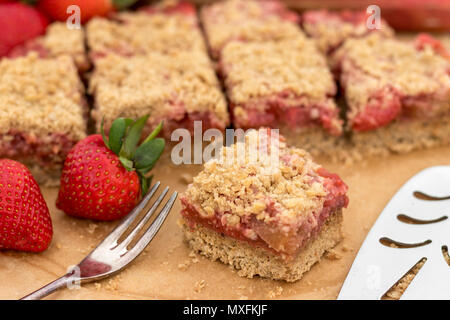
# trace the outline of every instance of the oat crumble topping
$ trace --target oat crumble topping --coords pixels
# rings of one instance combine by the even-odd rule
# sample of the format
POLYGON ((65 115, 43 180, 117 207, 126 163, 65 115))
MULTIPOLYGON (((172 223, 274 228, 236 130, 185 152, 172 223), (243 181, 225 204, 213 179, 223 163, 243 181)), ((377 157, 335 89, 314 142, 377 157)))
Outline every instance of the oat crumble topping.
POLYGON ((366 27, 366 17, 365 12, 359 12, 345 11, 337 13, 333 12, 328 12, 324 10, 320 10, 318 11, 308 11, 302 15, 302 25, 307 35, 313 37, 322 53, 328 53, 339 46, 344 41, 349 38, 357 37, 361 37, 373 31, 375 31, 387 37, 393 36, 394 32, 383 19, 381 23, 381 29, 377 29, 371 30, 366 27))
POLYGON ((40 36, 29 40, 24 43, 13 48, 8 55, 9 58, 14 58, 26 56, 28 53, 33 52, 37 53, 42 58, 55 58, 64 55, 71 56, 80 72, 83 72, 88 70, 90 66, 87 56, 84 43, 84 29, 68 29, 65 23, 59 22, 54 22, 48 26, 45 35, 40 36))
POLYGON ((95 18, 89 21, 86 28, 88 44, 89 48, 95 53, 103 53, 114 52, 128 55, 149 53, 155 51, 168 53, 182 51, 206 51, 206 47, 197 23, 195 15, 175 14, 177 13, 167 14, 157 12, 150 14, 143 11, 136 12, 127 12, 119 13, 111 20, 103 18, 95 18))
POLYGON ((21 132, 38 136, 44 136, 54 133, 61 133, 76 141, 86 136, 85 121, 83 117, 84 109, 82 102, 83 87, 78 77, 77 71, 71 57, 63 56, 53 59, 39 59, 37 53, 31 53, 25 57, 14 59, 1 59, 0 64, 0 134, 5 134, 12 129, 21 132))
POLYGON ((56 57, 65 54, 72 56, 77 66, 88 64, 84 42, 84 29, 68 29, 65 22, 54 22, 47 27, 46 34, 41 39, 43 45, 48 51, 51 57, 56 57))
POLYGON ((296 39, 279 42, 251 43, 234 42, 227 45, 222 54, 221 64, 230 100, 236 104, 244 104, 254 99, 271 96, 281 93, 290 93, 290 98, 305 97, 310 103, 326 101, 328 97, 335 94, 336 88, 332 75, 328 69, 326 59, 318 51, 312 41, 302 36, 296 39))
POLYGON ((393 39, 387 39, 375 34, 363 38, 347 40, 343 46, 338 50, 333 58, 335 66, 339 65, 342 74, 340 78, 346 91, 347 102, 351 109, 349 116, 351 118, 367 105, 373 93, 378 91, 388 86, 395 88, 402 97, 428 97, 438 106, 441 102, 445 106, 449 107, 450 91, 450 62, 432 50, 431 46, 425 46, 423 50, 416 50, 412 44, 393 39))
POLYGON ((213 55, 217 58, 219 53, 229 40, 256 41, 281 40, 295 38, 303 34, 296 24, 297 17, 295 13, 288 11, 283 5, 278 2, 270 1, 255 1, 229 0, 216 3, 202 8, 201 17, 213 55))
POLYGON ((182 118, 185 113, 202 112, 211 112, 224 123, 228 122, 227 107, 217 79, 208 57, 202 52, 181 52, 177 54, 167 55, 153 52, 143 56, 123 57, 118 55, 110 54, 97 62, 95 71, 91 79, 89 91, 95 95, 96 101, 96 112, 94 117, 98 120, 105 116, 105 121, 109 121, 120 116, 125 116, 135 118, 150 113, 152 118, 159 119, 169 116, 173 119, 182 118))
POLYGON ((270 158, 270 154, 266 154, 254 161, 250 161, 250 156, 258 153, 258 144, 248 142, 253 141, 258 141, 258 131, 252 129, 245 137, 247 152, 239 152, 243 142, 239 142, 231 146, 222 148, 222 155, 225 159, 227 152, 235 155, 234 162, 211 160, 206 163, 203 170, 189 186, 184 195, 191 203, 195 204, 200 214, 204 217, 211 217, 217 212, 226 212, 221 220, 231 227, 239 225, 242 218, 254 215, 257 219, 266 223, 278 220, 282 224, 290 225, 303 222, 314 212, 320 212, 324 204, 326 192, 323 185, 323 177, 316 172, 320 166, 314 163, 306 151, 295 148, 288 148, 282 140, 279 144, 279 165, 274 165, 270 158))

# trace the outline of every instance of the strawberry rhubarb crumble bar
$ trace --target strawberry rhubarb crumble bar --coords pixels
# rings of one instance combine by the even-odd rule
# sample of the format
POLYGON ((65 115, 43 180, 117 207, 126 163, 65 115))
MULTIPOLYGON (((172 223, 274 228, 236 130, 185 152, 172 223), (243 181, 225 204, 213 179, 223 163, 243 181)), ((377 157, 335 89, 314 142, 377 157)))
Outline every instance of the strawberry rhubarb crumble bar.
POLYGON ((390 38, 384 38, 377 34, 359 39, 349 39, 336 53, 333 58, 333 64, 340 74, 340 80, 348 107, 347 114, 348 125, 352 133, 352 143, 361 153, 372 155, 385 154, 390 152, 401 153, 413 150, 450 143, 450 61, 437 40, 425 35, 418 37, 414 44, 390 38))
POLYGON ((367 26, 367 16, 365 12, 361 11, 351 11, 331 12, 324 10, 319 10, 315 11, 308 11, 303 14, 301 20, 303 29, 307 35, 315 40, 320 50, 324 53, 329 54, 339 47, 347 38, 357 38, 365 36, 373 32, 376 32, 384 36, 389 37, 393 36, 394 32, 390 27, 385 20, 381 19, 380 28, 369 29, 367 26))
POLYGON ((35 177, 40 183, 52 183, 57 181, 65 156, 76 142, 85 137, 86 133, 86 109, 83 96, 83 87, 72 59, 68 55, 52 59, 42 59, 35 53, 31 53, 26 56, 13 59, 4 58, 0 62, 0 157, 18 160, 30 166, 35 177))
POLYGON ((195 8, 192 4, 185 2, 181 2, 170 5, 156 5, 142 8, 135 12, 121 12, 108 19, 104 18, 93 18, 87 25, 87 39, 91 57, 94 61, 110 53, 114 53, 126 56, 140 55, 154 52, 167 53, 185 51, 201 51, 206 52, 206 46, 199 27, 195 8))
POLYGON ((278 144, 272 142, 279 138, 272 133, 268 135, 266 130, 250 130, 245 138, 244 153, 241 148, 244 141, 222 149, 222 159, 229 154, 235 155, 234 161, 214 159, 207 162, 202 172, 195 178, 181 198, 182 205, 181 222, 187 242, 191 248, 210 258, 230 265, 237 269, 240 276, 252 277, 257 275, 277 280, 296 281, 316 263, 326 251, 334 247, 341 239, 342 209, 348 205, 347 186, 337 175, 330 173, 318 164, 314 163, 307 152, 300 149, 287 147, 281 136, 278 144), (265 143, 269 152, 263 153, 255 160, 252 155, 258 154, 265 143))
POLYGON ((200 30, 194 6, 186 2, 167 3, 143 8, 137 12, 120 13, 111 20, 101 18, 92 20, 87 27, 88 40, 95 66, 89 89, 94 98, 95 107, 92 113, 99 131, 103 118, 106 133, 114 119, 118 117, 138 118, 146 114, 150 114, 146 130, 150 131, 164 119, 163 134, 169 140, 174 129, 183 128, 193 131, 194 121, 202 121, 202 129, 216 128, 223 131, 229 122, 227 106, 200 30))
POLYGON ((300 34, 299 38, 275 42, 255 42, 251 43, 235 42, 228 44, 223 51, 219 67, 227 92, 234 125, 240 128, 255 128, 266 126, 279 129, 289 143, 307 150, 315 155, 330 155, 338 144, 338 139, 342 134, 342 122, 339 117, 339 111, 333 99, 336 92, 336 86, 324 56, 320 54, 313 41, 300 34))
POLYGON ((277 0, 263 0, 259 1, 251 0, 226 0, 203 7, 201 13, 201 20, 205 30, 212 56, 216 59, 219 58, 220 53, 227 43, 231 41, 274 41, 295 38, 301 33, 297 25, 300 17, 294 12, 287 10, 283 3, 277 0))
POLYGON ((228 115, 226 103, 217 78, 208 56, 201 52, 182 52, 166 55, 155 52, 139 56, 127 57, 111 54, 97 61, 95 67, 95 71, 91 79, 89 88, 95 99, 95 105, 92 115, 96 122, 99 130, 103 118, 106 132, 113 120, 119 117, 138 118, 149 113, 148 132, 164 119, 163 134, 169 140, 174 129, 183 128, 193 131, 194 121, 202 121, 202 129, 215 128, 222 130, 228 125, 228 115))
POLYGON ((18 57, 26 55, 30 52, 37 52, 41 58, 54 58, 63 55, 68 55, 72 57, 80 73, 87 71, 91 66, 87 57, 85 46, 84 33, 84 29, 69 29, 65 23, 61 22, 54 22, 47 27, 46 34, 28 41, 23 44, 16 47, 8 54, 10 58, 18 57))

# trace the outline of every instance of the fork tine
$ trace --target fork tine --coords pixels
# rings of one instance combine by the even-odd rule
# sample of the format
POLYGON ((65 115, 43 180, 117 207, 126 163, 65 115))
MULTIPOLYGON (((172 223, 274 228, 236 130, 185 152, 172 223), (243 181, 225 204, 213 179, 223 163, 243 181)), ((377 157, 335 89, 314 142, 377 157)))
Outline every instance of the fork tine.
POLYGON ((149 202, 152 197, 159 187, 160 183, 158 180, 155 184, 136 207, 131 211, 113 231, 102 241, 99 247, 105 244, 109 245, 111 247, 117 246, 117 241, 120 237, 128 228, 149 202))
POLYGON ((120 251, 127 247, 135 237, 148 221, 154 213, 166 195, 169 189, 167 186, 159 196, 155 202, 138 224, 132 231, 115 249, 117 249, 120 251))
POLYGON ((141 253, 155 236, 168 215, 177 197, 178 193, 175 191, 171 196, 157 217, 149 227, 133 248, 128 251, 123 257, 127 262, 127 263, 131 261, 141 253))

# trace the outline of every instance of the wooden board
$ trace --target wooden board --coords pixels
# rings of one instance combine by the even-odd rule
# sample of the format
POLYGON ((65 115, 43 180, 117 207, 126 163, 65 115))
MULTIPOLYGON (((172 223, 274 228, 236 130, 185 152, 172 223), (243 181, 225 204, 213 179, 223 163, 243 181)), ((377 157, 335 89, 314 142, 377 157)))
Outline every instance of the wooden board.
MULTIPOLYGON (((344 229, 345 239, 336 249, 334 258, 325 258, 308 272, 302 280, 292 284, 257 278, 253 279, 241 278, 230 268, 218 262, 213 262, 192 253, 182 241, 182 235, 177 224, 179 217, 180 205, 178 201, 159 233, 144 253, 131 265, 121 273, 112 278, 96 283, 83 285, 80 289, 64 289, 49 296, 50 299, 261 299, 272 298, 295 299, 335 299, 350 267, 359 247, 378 215, 399 187, 413 175, 424 168, 435 165, 450 165, 450 147, 446 147, 385 158, 376 159, 351 166, 344 167, 337 164, 324 164, 330 171, 339 173, 349 186, 350 206, 344 213, 344 229)), ((101 223, 71 218, 55 208, 57 189, 44 189, 44 195, 50 208, 54 225, 54 236, 51 246, 45 253, 33 254, 8 251, 0 253, 0 299, 17 299, 64 274, 69 266, 77 263, 109 233, 116 223, 101 223)), ((167 158, 159 162, 155 171, 155 178, 171 188, 181 192, 187 187, 181 176, 186 174, 193 175, 200 170, 198 166, 185 165, 176 167, 167 158)))

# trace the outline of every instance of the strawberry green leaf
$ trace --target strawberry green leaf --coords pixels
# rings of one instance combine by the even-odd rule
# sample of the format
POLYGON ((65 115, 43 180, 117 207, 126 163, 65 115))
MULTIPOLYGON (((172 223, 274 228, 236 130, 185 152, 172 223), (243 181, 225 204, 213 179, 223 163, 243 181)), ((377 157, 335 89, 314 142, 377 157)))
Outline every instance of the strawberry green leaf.
POLYGON ((142 169, 150 167, 153 167, 156 162, 160 157, 164 150, 165 146, 165 141, 161 138, 156 139, 145 142, 136 149, 134 161, 137 169, 142 169))
POLYGON ((153 165, 139 169, 137 169, 137 171, 141 176, 145 176, 153 169, 154 165, 153 163, 153 165))
POLYGON ((161 121, 158 126, 154 129, 144 141, 143 143, 145 143, 149 141, 154 139, 159 133, 162 129, 163 125, 163 121, 161 121))
POLYGON ((132 171, 133 169, 133 161, 132 161, 128 159, 123 157, 119 157, 120 162, 121 162, 126 169, 128 171, 132 171))
POLYGON ((123 118, 118 118, 112 123, 109 134, 109 147, 114 153, 119 154, 120 151, 123 143, 123 137, 125 136, 127 128, 127 121, 123 118))
POLYGON ((142 178, 140 181, 141 183, 141 190, 142 196, 146 195, 146 194, 148 191, 149 186, 149 182, 147 178, 143 177, 142 178))
POLYGON ((116 9, 121 10, 125 9, 131 6, 137 2, 137 0, 112 0, 113 4, 116 9))
POLYGON ((110 149, 109 141, 108 140, 104 132, 104 117, 102 118, 101 127, 101 132, 102 138, 106 147, 110 149))
POLYGON ((19 1, 27 5, 33 6, 37 4, 39 0, 23 0, 19 1))
POLYGON ((141 190, 142 196, 145 196, 147 194, 148 190, 151 185, 152 180, 153 176, 148 177, 140 176, 141 190))
POLYGON ((147 115, 142 117, 137 120, 131 125, 129 129, 121 150, 120 155, 128 159, 132 159, 138 143, 141 137, 142 131, 148 119, 149 115, 147 115))

